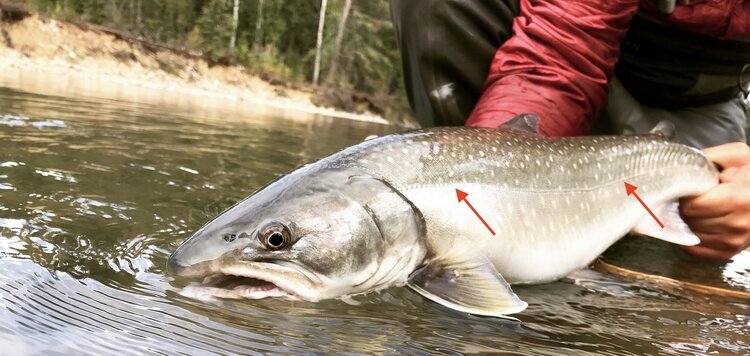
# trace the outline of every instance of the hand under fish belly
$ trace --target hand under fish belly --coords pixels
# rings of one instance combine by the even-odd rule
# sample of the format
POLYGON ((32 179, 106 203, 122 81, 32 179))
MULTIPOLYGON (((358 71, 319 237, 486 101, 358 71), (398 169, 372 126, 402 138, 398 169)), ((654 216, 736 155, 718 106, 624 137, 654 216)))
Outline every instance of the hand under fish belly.
POLYGON ((502 316, 522 311, 527 305, 512 292, 510 284, 551 282, 587 265, 630 230, 685 245, 699 242, 675 212, 677 198, 704 193, 717 184, 717 170, 699 151, 665 140, 661 135, 545 138, 514 130, 457 127, 431 129, 370 139, 296 170, 266 186, 208 223, 180 246, 169 259, 168 268, 173 275, 208 279, 201 285, 188 288, 189 295, 214 298, 256 298, 277 297, 315 301, 365 293, 403 284, 432 300, 459 311, 488 316, 502 316), (625 182, 638 187, 638 197, 627 194, 625 182), (643 209, 651 205, 663 228, 643 209), (457 189, 468 195, 457 197, 457 189))

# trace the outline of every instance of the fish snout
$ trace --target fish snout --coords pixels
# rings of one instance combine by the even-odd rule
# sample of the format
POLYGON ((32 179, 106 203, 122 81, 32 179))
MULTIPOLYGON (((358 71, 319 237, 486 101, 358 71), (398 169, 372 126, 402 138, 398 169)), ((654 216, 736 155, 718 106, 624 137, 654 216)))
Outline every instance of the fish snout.
POLYGON ((184 277, 204 277, 214 273, 216 262, 211 260, 194 263, 189 263, 183 260, 175 253, 170 256, 167 262, 167 271, 169 275, 184 277))
POLYGON ((177 276, 181 276, 187 272, 190 266, 184 265, 173 253, 169 258, 167 262, 167 270, 168 274, 177 276))
POLYGON ((233 238, 235 239, 216 238, 217 234, 201 235, 196 234, 190 238, 177 248, 169 257, 167 263, 167 272, 171 275, 185 277, 203 277, 217 272, 222 266, 233 263, 238 259, 241 252, 248 243, 247 239, 233 238))

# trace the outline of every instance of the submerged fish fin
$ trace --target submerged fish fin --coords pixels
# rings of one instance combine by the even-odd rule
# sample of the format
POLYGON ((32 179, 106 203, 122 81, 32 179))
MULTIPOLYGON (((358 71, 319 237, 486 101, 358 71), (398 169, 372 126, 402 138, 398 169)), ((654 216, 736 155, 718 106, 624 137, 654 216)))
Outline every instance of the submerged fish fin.
POLYGON ((675 125, 673 122, 666 120, 662 120, 657 123, 649 132, 651 134, 658 135, 670 141, 674 139, 676 134, 676 130, 675 125))
POLYGON ((669 242, 681 245, 690 246, 696 245, 700 243, 699 237, 695 235, 681 218, 678 211, 679 204, 675 202, 655 210, 656 215, 664 225, 663 229, 655 222, 651 216, 645 216, 631 232, 637 234, 653 237, 669 242))
POLYGON ((523 302, 512 290, 510 286, 487 259, 466 261, 458 263, 441 263, 436 261, 428 264, 412 273, 407 282, 408 286, 428 299, 455 310, 478 315, 510 318, 504 315, 521 312, 527 307, 527 303, 523 302))
POLYGON ((500 126, 501 128, 505 128, 524 132, 528 133, 537 134, 539 133, 539 117, 534 114, 521 114, 512 118, 500 126))

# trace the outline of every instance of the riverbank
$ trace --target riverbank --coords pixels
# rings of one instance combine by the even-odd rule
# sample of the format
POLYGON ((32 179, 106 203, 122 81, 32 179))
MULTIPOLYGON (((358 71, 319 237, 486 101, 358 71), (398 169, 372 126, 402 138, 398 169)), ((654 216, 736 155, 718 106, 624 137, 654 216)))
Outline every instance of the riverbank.
POLYGON ((20 19, 0 21, 0 66, 3 76, 26 76, 30 73, 43 76, 62 77, 68 82, 96 82, 100 88, 109 84, 132 87, 133 91, 144 90, 200 98, 209 98, 238 103, 248 106, 267 106, 272 108, 386 124, 396 124, 409 127, 414 125, 401 117, 391 121, 379 114, 365 109, 357 113, 320 105, 322 91, 317 88, 296 84, 285 83, 269 78, 264 79, 241 66, 212 64, 202 57, 179 52, 171 49, 144 45, 104 31, 34 15, 20 19))

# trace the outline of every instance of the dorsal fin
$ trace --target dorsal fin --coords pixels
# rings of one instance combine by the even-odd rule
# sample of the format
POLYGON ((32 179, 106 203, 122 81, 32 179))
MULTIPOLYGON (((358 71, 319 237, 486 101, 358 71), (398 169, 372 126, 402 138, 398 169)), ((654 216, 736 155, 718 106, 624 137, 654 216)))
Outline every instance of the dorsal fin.
POLYGON ((534 114, 521 114, 514 117, 510 120, 500 126, 501 128, 505 128, 524 132, 534 134, 538 134, 539 124, 539 117, 534 114))

